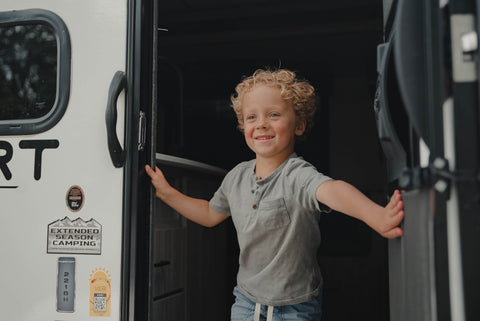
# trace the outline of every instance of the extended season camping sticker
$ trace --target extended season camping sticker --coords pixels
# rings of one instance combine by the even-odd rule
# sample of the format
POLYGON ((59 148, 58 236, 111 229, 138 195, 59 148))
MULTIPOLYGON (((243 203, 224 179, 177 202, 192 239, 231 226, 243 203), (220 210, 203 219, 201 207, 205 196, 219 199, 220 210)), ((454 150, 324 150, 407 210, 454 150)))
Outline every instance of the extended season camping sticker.
POLYGON ((82 218, 78 218, 72 221, 67 216, 66 218, 50 223, 48 226, 48 236, 47 253, 70 254, 101 254, 102 226, 95 220, 93 218, 85 222, 82 218))

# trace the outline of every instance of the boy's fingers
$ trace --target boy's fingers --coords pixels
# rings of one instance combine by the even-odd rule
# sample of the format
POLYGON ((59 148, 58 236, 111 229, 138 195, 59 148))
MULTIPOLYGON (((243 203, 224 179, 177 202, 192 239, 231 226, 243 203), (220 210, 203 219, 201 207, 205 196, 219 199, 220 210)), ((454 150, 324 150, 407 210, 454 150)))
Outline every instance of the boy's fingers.
POLYGON ((145 169, 148 175, 150 175, 154 172, 153 171, 149 165, 147 165, 149 164, 145 165, 145 169))
POLYGON ((155 167, 155 171, 147 164, 146 166, 145 164, 145 169, 147 174, 153 179, 156 174, 161 173, 161 171, 157 168, 159 167, 155 167))
POLYGON ((401 193, 397 191, 396 194, 396 198, 399 200, 403 199, 402 198, 401 193))
POLYGON ((399 237, 403 235, 403 230, 399 227, 395 227, 395 228, 385 233, 384 232, 384 237, 391 239, 399 237))
POLYGON ((394 216, 393 223, 395 225, 399 225, 404 218, 404 211, 399 211, 395 217, 394 216))
POLYGON ((402 209, 403 207, 403 203, 404 202, 400 201, 395 205, 394 210, 394 212, 396 212, 402 209))
POLYGON ((398 195, 394 194, 391 199, 389 203, 387 204, 387 208, 395 208, 395 207, 398 203, 400 199, 399 200, 398 195))

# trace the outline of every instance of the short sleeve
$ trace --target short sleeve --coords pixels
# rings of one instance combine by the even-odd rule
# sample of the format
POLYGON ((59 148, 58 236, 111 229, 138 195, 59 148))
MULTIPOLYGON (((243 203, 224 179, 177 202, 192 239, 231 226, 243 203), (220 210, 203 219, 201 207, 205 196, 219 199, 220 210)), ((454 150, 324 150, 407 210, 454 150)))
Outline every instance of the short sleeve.
POLYGON ((228 201, 225 195, 220 187, 215 193, 211 200, 209 202, 209 206, 216 212, 220 214, 229 216, 231 215, 230 208, 228 204, 228 201))
POLYGON ((327 181, 331 180, 333 179, 317 171, 316 167, 305 161, 303 161, 293 165, 291 172, 290 177, 296 198, 300 205, 307 209, 325 212, 329 212, 332 210, 327 206, 319 202, 316 197, 316 191, 320 185, 327 181))
POLYGON ((211 209, 220 214, 230 216, 231 214, 230 208, 227 196, 226 188, 228 185, 228 181, 229 175, 227 174, 218 190, 215 193, 209 202, 209 205, 211 209))

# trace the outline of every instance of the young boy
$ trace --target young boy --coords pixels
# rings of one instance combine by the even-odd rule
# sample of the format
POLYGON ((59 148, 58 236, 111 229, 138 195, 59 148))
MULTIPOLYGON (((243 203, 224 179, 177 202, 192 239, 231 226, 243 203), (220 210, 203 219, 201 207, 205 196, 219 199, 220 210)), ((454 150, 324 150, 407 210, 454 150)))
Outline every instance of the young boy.
POLYGON ((218 190, 210 201, 191 198, 182 194, 170 186, 158 168, 153 171, 147 164, 146 169, 156 190, 156 196, 187 218, 204 226, 213 227, 231 216, 237 232, 240 249, 238 283, 234 290, 236 301, 232 307, 231 320, 276 320, 320 320, 322 279, 317 260, 317 252, 320 242, 320 234, 318 222, 320 212, 332 209, 362 220, 381 235, 388 238, 394 238, 402 235, 402 230, 398 227, 404 215, 400 192, 395 191, 387 207, 377 205, 348 183, 334 180, 320 173, 310 164, 294 153, 294 145, 297 137, 301 137, 310 129, 315 108, 314 104, 315 96, 314 88, 307 82, 298 80, 293 72, 286 70, 267 71, 258 70, 252 76, 245 79, 236 87, 236 95, 232 96, 233 107, 237 115, 239 128, 244 134, 247 145, 256 155, 254 160, 240 163, 227 174, 218 190))

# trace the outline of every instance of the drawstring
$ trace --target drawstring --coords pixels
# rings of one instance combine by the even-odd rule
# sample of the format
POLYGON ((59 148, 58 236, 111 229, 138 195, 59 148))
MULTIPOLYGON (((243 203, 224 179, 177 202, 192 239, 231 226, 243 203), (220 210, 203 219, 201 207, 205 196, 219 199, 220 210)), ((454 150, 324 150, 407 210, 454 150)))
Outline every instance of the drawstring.
MULTIPOLYGON (((257 303, 256 303, 254 315, 254 321, 260 321, 260 316, 261 304, 257 303)), ((267 320, 265 321, 273 321, 273 306, 268 306, 267 316, 267 320)))
POLYGON ((273 306, 268 306, 267 319, 267 321, 273 321, 273 306))
POLYGON ((261 305, 258 303, 256 303, 255 311, 254 316, 254 321, 260 321, 260 311, 261 305))

